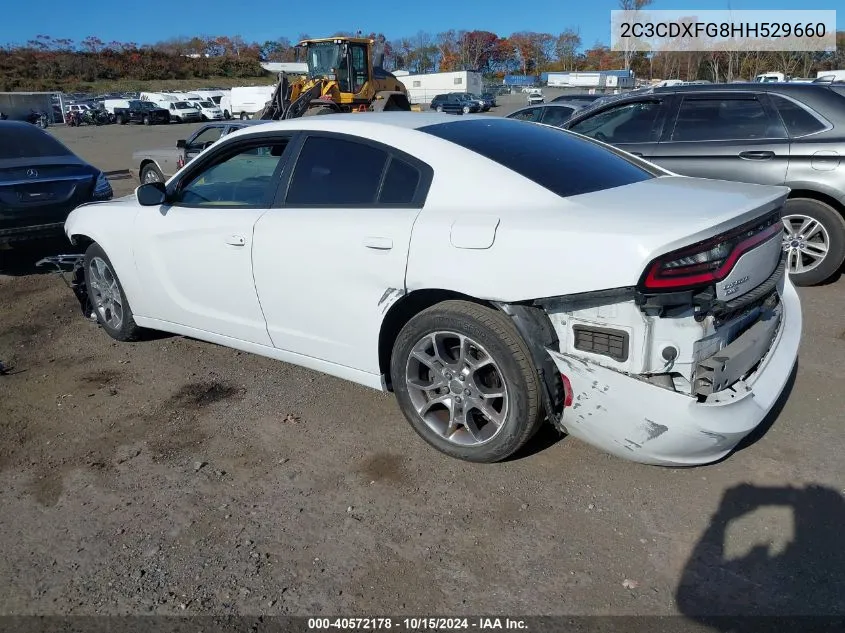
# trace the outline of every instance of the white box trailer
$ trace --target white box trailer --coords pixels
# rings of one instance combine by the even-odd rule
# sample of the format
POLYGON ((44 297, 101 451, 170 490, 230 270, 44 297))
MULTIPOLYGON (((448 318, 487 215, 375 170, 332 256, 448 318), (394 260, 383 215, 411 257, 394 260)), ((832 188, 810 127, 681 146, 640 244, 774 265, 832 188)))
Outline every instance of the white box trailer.
POLYGON ((405 86, 409 94, 409 100, 413 103, 421 104, 430 102, 437 95, 454 92, 466 92, 480 95, 483 91, 482 73, 471 71, 456 71, 448 72, 411 75, 396 75, 398 80, 405 86))
POLYGON ((599 71, 595 72, 557 72, 549 73, 547 83, 549 87, 568 87, 591 88, 633 88, 635 84, 635 78, 629 74, 628 76, 599 71))
MULTIPOLYGON (((243 119, 249 119, 257 112, 262 109, 271 98, 275 89, 275 85, 232 87, 230 95, 230 107, 229 111, 232 117, 243 119)), ((223 107, 225 114, 227 108, 223 107)))
POLYGON ((841 70, 817 71, 817 79, 823 78, 826 80, 841 81, 845 81, 845 69, 839 69, 841 70))

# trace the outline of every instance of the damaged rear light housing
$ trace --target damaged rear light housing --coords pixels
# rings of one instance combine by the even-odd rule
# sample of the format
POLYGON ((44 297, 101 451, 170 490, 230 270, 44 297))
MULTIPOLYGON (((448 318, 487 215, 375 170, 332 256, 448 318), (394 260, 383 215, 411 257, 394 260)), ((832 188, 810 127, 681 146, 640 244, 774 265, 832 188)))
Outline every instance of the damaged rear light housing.
POLYGON ((647 291, 674 291, 691 289, 712 284, 725 278, 733 268, 739 258, 745 253, 782 233, 781 216, 779 211, 715 237, 666 254, 654 260, 649 266, 640 285, 647 291))

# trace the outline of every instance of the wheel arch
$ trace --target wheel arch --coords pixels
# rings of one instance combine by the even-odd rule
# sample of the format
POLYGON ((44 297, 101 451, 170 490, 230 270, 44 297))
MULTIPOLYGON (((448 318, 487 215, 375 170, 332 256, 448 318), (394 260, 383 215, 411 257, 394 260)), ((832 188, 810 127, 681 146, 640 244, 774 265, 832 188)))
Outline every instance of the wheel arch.
POLYGON ((797 184, 790 192, 787 199, 810 199, 824 203, 830 206, 841 215, 845 223, 845 204, 834 196, 824 192, 821 192, 815 189, 803 188, 797 184))
POLYGON ((496 308, 495 304, 459 292, 436 288, 428 288, 415 290, 402 296, 390 306, 382 320, 378 342, 378 354, 379 368, 382 378, 382 382, 386 391, 393 391, 390 374, 391 357, 394 344, 402 328, 415 316, 424 310, 445 301, 452 300, 463 300, 492 308, 496 308))
POLYGON ((139 172, 138 173, 140 178, 141 173, 145 167, 152 164, 163 174, 161 167, 155 159, 150 158, 146 158, 141 161, 139 168, 139 172))

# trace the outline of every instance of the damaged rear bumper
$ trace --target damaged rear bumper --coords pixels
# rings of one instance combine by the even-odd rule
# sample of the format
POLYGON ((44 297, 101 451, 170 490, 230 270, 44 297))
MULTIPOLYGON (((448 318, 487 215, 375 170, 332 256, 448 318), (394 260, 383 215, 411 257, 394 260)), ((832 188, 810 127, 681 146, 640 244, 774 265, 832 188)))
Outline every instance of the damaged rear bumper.
POLYGON ((802 328, 800 299, 792 283, 785 277, 780 290, 782 310, 781 322, 774 340, 756 370, 746 379, 713 394, 703 401, 574 357, 549 350, 558 370, 569 378, 573 395, 572 405, 564 410, 562 421, 569 434, 617 456, 646 464, 673 466, 699 465, 714 462, 729 454, 739 442, 758 426, 775 406, 787 383, 796 363, 802 328))

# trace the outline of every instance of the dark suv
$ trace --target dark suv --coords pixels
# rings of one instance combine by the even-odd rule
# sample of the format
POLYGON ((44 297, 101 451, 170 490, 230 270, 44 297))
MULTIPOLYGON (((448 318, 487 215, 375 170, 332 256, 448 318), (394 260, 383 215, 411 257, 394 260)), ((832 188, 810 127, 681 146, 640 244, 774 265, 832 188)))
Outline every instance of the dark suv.
POLYGON ((430 105, 430 108, 439 112, 449 112, 459 114, 467 114, 479 112, 482 109, 480 103, 465 96, 465 93, 450 93, 435 96, 430 105))
POLYGON ((678 86, 648 89, 578 113, 561 127, 616 146, 678 174, 698 177, 787 186, 793 189, 783 210, 784 244, 792 281, 799 286, 819 284, 837 272, 845 261, 845 84, 739 84, 678 86))

